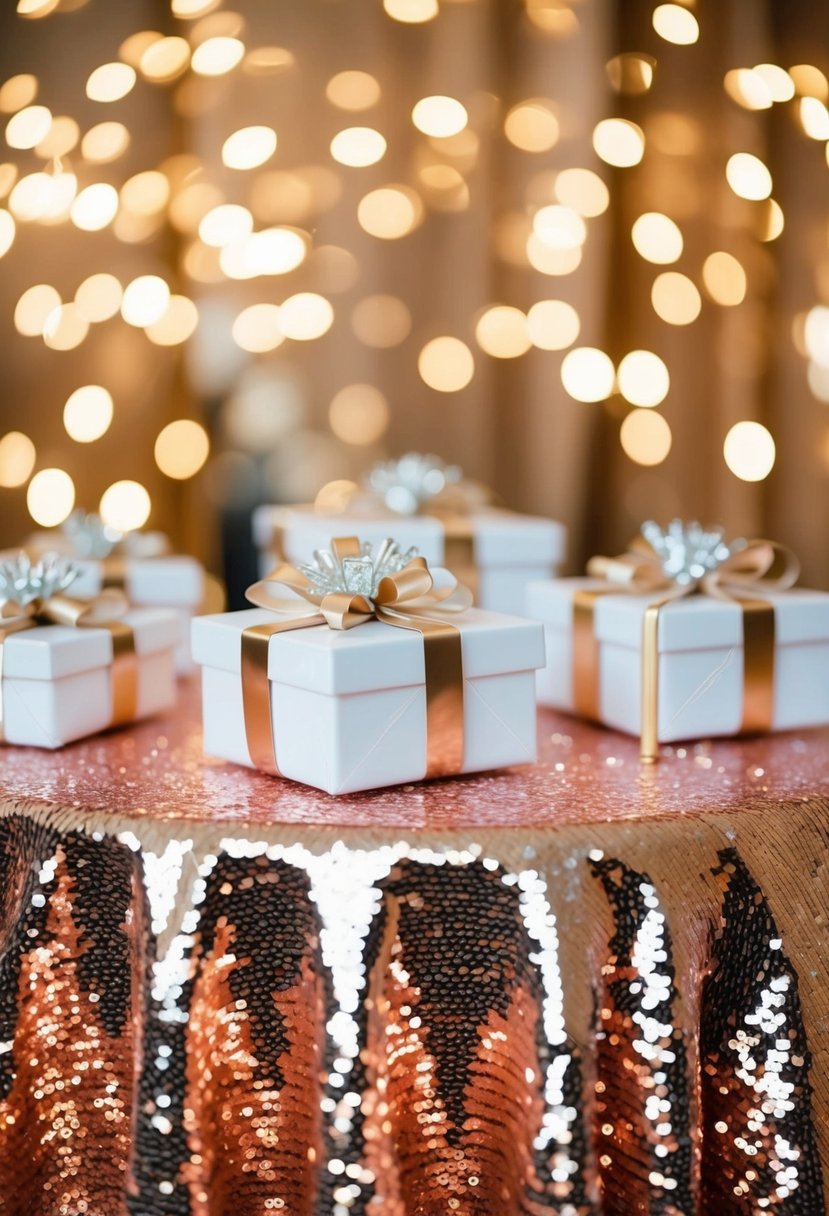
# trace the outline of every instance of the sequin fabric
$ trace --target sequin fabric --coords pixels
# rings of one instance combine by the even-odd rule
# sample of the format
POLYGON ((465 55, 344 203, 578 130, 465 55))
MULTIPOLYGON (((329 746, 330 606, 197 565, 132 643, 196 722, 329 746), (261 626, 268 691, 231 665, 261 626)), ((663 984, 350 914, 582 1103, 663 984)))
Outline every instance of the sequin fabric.
POLYGON ((228 835, 208 850, 186 836, 86 835, 20 815, 0 820, 0 1207, 1 1216, 470 1216, 753 1216, 766 1212, 821 1216, 825 1209, 813 1101, 815 1027, 805 1026, 797 968, 766 896, 737 848, 681 856, 709 856, 690 876, 711 897, 710 915, 666 892, 660 875, 593 847, 541 857, 529 845, 519 868, 474 843, 436 848, 400 840, 360 848, 339 840, 323 851, 228 835))

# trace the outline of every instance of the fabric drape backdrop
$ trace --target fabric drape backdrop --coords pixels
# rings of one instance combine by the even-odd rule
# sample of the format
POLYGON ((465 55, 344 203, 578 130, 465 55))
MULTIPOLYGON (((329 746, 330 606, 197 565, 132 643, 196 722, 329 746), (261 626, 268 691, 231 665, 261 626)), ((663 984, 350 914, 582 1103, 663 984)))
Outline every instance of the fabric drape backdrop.
MULTIPOLYGON (((83 96, 88 72, 115 57, 125 37, 143 28, 188 35, 193 23, 174 21, 162 3, 105 4, 92 2, 30 23, 5 14, 0 45, 2 79, 29 70, 41 78, 40 101, 87 127, 111 117, 129 125, 133 143, 123 158, 98 167, 67 157, 83 186, 93 180, 122 181, 163 161, 176 193, 195 180, 217 186, 216 199, 250 205, 257 225, 292 223, 313 235, 310 257, 290 275, 239 282, 192 282, 213 272, 193 251, 192 213, 169 225, 162 214, 127 241, 62 225, 19 224, 16 243, 0 264, 0 354, 4 384, 0 429, 30 433, 42 466, 66 467, 88 509, 115 478, 136 478, 154 499, 151 522, 221 567, 219 516, 237 520, 224 536, 239 539, 255 502, 308 498, 334 478, 356 478, 372 459, 413 449, 437 452, 489 485, 511 506, 560 518, 571 528, 570 568, 578 571, 589 552, 620 550, 646 517, 689 516, 724 524, 731 534, 772 536, 799 552, 806 584, 829 587, 829 409, 809 389, 801 317, 829 294, 826 149, 798 123, 796 101, 750 113, 722 87, 726 71, 760 63, 829 65, 829 8, 802 0, 697 0, 700 41, 686 47, 662 41, 652 26, 653 2, 613 0, 444 0, 436 20, 414 25, 392 20, 378 0, 241 0, 222 20, 251 48, 276 46, 291 52, 264 71, 236 71, 215 79, 186 76, 160 89, 140 81, 131 95, 107 107, 83 96), (659 408, 672 430, 672 451, 657 468, 634 464, 619 446, 619 424, 632 407, 617 394, 604 403, 576 403, 561 386, 562 352, 531 348, 518 358, 494 359, 475 344, 475 321, 493 303, 527 308, 542 298, 566 300, 582 321, 577 344, 602 348, 615 360, 640 347, 661 355, 671 374, 670 394, 659 408), (95 270, 112 270, 123 282, 140 273, 159 273, 200 307, 199 326, 187 349, 157 347, 118 318, 94 327, 79 348, 59 353, 14 330, 15 301, 32 283, 54 283, 64 300, 95 270), (610 188, 610 208, 591 220, 580 266, 567 275, 545 275, 528 265, 523 250, 535 205, 552 201, 555 172, 575 165, 599 171, 610 188), (242 353, 230 337, 234 317, 252 302, 280 301, 298 290, 320 292, 334 304, 334 326, 316 342, 289 342, 263 356, 242 353), (153 465, 153 443, 164 423, 182 416, 200 417, 212 432, 212 463, 191 482, 171 483, 153 465), (371 445, 346 445, 329 430, 328 405, 342 387, 371 384, 389 401, 389 429, 371 445), (401 240, 381 240, 360 228, 356 209, 366 191, 394 183, 414 188, 424 203, 422 222, 401 240), (737 151, 754 152, 768 163, 786 227, 773 242, 758 239, 769 205, 737 198, 726 184, 725 163, 737 151), (746 418, 764 423, 775 438, 778 459, 766 481, 739 481, 723 462, 723 441, 731 425, 746 418), (62 430, 62 406, 70 391, 86 382, 106 385, 115 399, 115 422, 98 443, 78 446, 62 430), (436 393, 418 375, 418 351, 439 334, 460 338, 474 352, 475 376, 460 392, 436 393), (515 103, 535 98, 550 101, 561 133, 548 152, 523 152, 504 137, 504 116, 515 103), (664 212, 681 226, 685 248, 676 266, 656 266, 640 258, 630 239, 631 224, 642 211, 664 212), (590 142, 596 122, 614 115, 633 120, 646 134, 645 158, 634 168, 613 169, 598 160, 590 142), (411 124, 412 105, 430 93, 462 99, 476 140, 430 141, 411 124), (220 147, 231 131, 257 122, 274 126, 279 142, 274 161, 253 175, 222 167, 220 147), (650 285, 665 268, 687 274, 702 290, 702 311, 690 325, 668 325, 653 312, 650 285), (383 349, 366 343, 354 308, 375 295, 402 301, 412 321, 405 338, 383 349), (733 254, 747 271, 747 297, 736 308, 716 304, 702 289, 701 264, 715 250, 733 254), (332 160, 328 145, 338 129, 374 125, 389 141, 385 158, 368 168, 345 168, 332 160), (380 101, 360 114, 337 109, 325 96, 329 78, 349 68, 370 72, 380 84, 380 101), (611 86, 605 63, 624 51, 655 58, 654 85, 642 95, 619 95, 611 86), (454 166, 464 180, 428 176, 433 164, 454 166)), ((1 490, 0 544, 14 544, 30 529, 23 488, 1 490)), ((378 326, 394 328, 396 313, 380 300, 378 326)))

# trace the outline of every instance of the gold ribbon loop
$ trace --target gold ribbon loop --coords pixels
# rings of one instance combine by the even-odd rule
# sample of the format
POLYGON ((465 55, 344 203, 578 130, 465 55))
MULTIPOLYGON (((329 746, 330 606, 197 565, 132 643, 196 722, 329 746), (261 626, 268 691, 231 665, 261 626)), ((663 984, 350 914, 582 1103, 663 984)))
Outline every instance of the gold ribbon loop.
MULTIPOLYGON (((463 763, 464 735, 462 643, 459 630, 443 617, 465 611, 471 604, 471 593, 445 570, 430 570, 423 557, 415 557, 400 570, 381 578, 373 599, 345 591, 320 593, 305 574, 289 563, 281 562, 267 578, 251 586, 245 594, 250 602, 277 614, 292 614, 285 619, 251 626, 241 632, 241 669, 244 719, 249 754, 254 765, 273 775, 281 775, 276 753, 268 665, 269 641, 274 634, 324 624, 335 630, 348 630, 374 619, 394 627, 417 631, 423 639, 427 726, 426 777, 434 777, 460 771, 463 763), (275 588, 287 588, 291 594, 289 598, 275 588)), ((362 557, 362 549, 356 536, 332 540, 332 552, 337 560, 362 557)))
POLYGON ((662 609, 676 600, 696 592, 740 605, 743 627, 744 680, 741 734, 770 731, 774 718, 775 608, 762 593, 786 591, 796 583, 800 566, 793 552, 769 540, 752 540, 730 555, 714 569, 687 583, 677 583, 664 572, 657 553, 643 537, 636 537, 627 553, 614 558, 596 556, 587 563, 587 575, 603 580, 604 587, 576 591, 573 602, 573 708, 579 715, 595 720, 601 719, 599 647, 595 632, 595 604, 605 594, 659 595, 657 599, 645 607, 642 630, 640 753, 643 760, 651 762, 658 757, 659 629, 662 609))

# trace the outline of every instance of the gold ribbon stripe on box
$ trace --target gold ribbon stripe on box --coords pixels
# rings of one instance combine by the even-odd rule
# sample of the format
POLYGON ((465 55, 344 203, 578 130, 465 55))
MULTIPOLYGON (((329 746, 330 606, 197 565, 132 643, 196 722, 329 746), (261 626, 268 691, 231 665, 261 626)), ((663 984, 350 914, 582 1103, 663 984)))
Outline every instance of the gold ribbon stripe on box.
MULTIPOLYGON (((280 775, 272 715, 268 662, 269 641, 275 634, 319 625, 345 631, 375 619, 393 627, 414 630, 422 637, 424 652, 427 740, 426 777, 434 777, 457 772, 462 768, 464 745, 463 670, 460 632, 446 617, 465 611, 472 599, 467 589, 454 582, 446 587, 437 587, 424 559, 417 556, 400 571, 381 580, 374 599, 348 593, 319 593, 299 569, 283 562, 267 578, 248 588, 247 599, 256 605, 283 616, 279 619, 246 628, 241 635, 241 676, 246 739, 253 764, 272 775, 280 775), (310 609, 303 615, 296 616, 296 598, 288 600, 271 589, 284 586, 306 601, 310 609)), ((332 540, 332 551, 337 559, 362 556, 359 541, 355 536, 332 540)))
POLYGON ((13 634, 39 626, 56 624, 79 628, 106 628, 112 639, 113 657, 111 669, 112 704, 110 726, 118 726, 134 720, 137 710, 137 661, 133 628, 119 620, 128 608, 126 598, 117 591, 107 590, 90 600, 82 600, 61 594, 52 596, 45 600, 37 599, 26 605, 9 600, 0 606, 0 743, 5 742, 5 718, 2 695, 4 646, 7 638, 13 634))
POLYGON ((741 734, 768 731, 773 726, 775 649, 776 639, 774 606, 760 592, 788 590, 796 581, 799 569, 796 557, 782 546, 768 540, 754 540, 695 582, 681 586, 664 574, 655 551, 641 538, 635 540, 629 553, 615 558, 593 557, 588 564, 588 575, 601 579, 605 585, 576 591, 573 603, 573 706, 578 715, 600 721, 600 672, 599 645, 595 632, 595 608, 599 597, 609 594, 657 595, 646 608, 642 628, 641 681, 641 759, 651 762, 658 756, 659 673, 659 629, 662 611, 673 602, 690 594, 703 594, 739 604, 742 612, 744 669, 741 734))

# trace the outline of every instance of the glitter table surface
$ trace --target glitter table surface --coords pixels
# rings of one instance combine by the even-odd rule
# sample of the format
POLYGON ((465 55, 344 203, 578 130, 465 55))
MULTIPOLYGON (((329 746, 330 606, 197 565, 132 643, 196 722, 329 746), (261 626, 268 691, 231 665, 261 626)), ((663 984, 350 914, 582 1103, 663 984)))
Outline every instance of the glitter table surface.
POLYGON ((640 765, 637 740, 545 710, 539 712, 539 761, 531 766, 338 797, 203 756, 197 682, 182 685, 177 711, 137 726, 90 738, 55 752, 7 747, 0 758, 0 799, 8 803, 96 811, 101 816, 211 823, 450 830, 454 829, 533 828, 630 819, 656 819, 709 810, 735 810, 829 795, 829 729, 666 747, 657 766, 640 765))

